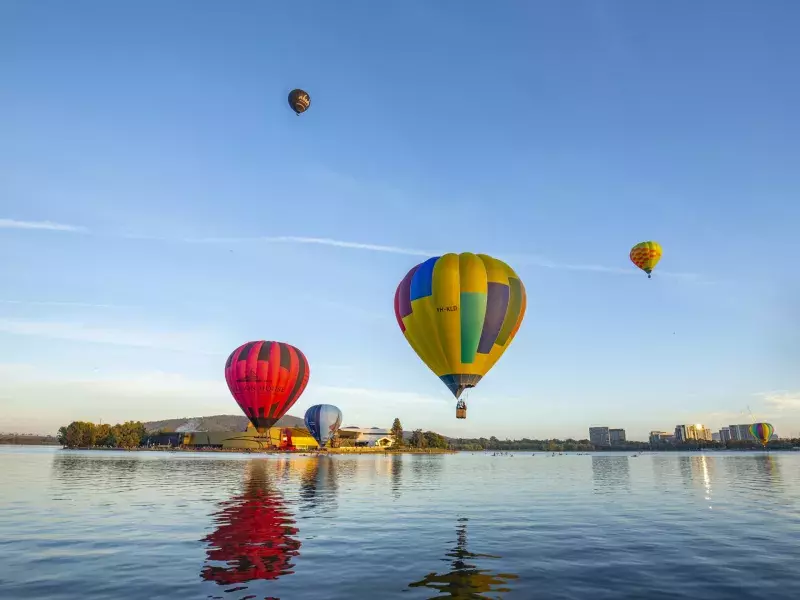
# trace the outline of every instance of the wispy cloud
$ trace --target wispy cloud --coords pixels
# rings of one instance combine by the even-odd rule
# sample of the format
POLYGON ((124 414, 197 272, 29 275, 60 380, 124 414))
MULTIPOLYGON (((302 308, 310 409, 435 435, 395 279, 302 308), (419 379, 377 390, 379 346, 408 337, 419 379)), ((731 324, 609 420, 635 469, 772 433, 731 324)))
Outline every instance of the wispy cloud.
POLYGON ((584 271, 619 274, 620 275, 632 275, 637 273, 634 270, 617 267, 589 264, 575 264, 561 263, 538 255, 518 254, 504 254, 497 257, 509 261, 515 265, 537 266, 548 269, 559 270, 584 271))
POLYGON ((371 404, 377 403, 382 404, 427 404, 445 405, 449 404, 446 398, 438 398, 413 392, 407 392, 388 390, 381 390, 353 387, 342 387, 321 385, 315 387, 315 391, 332 396, 343 396, 354 401, 365 401, 371 404))
POLYGON ((177 415, 235 414, 239 412, 222 379, 191 378, 183 374, 158 371, 96 374, 58 374, 46 369, 24 364, 0 364, 0 404, 3 414, 3 429, 21 431, 56 431, 59 426, 74 420, 86 419, 94 421, 114 422, 171 418, 177 415))
POLYGON ((793 392, 785 390, 778 390, 767 392, 761 392, 756 395, 763 399, 765 403, 779 412, 792 411, 796 411, 800 410, 800 391, 793 392))
POLYGON ((193 333, 147 331, 131 328, 117 328, 95 327, 82 323, 42 320, 12 319, 0 319, 0 332, 9 334, 103 344, 183 351, 201 354, 215 355, 219 353, 208 350, 216 346, 193 333))
POLYGON ((44 301, 22 300, 18 300, 0 299, 0 304, 31 306, 52 306, 65 307, 88 308, 107 308, 112 309, 133 308, 132 306, 111 304, 64 301, 44 301))
MULTIPOLYGON (((444 252, 391 245, 360 242, 324 237, 298 236, 261 236, 227 237, 172 238, 134 233, 116 235, 124 239, 174 243, 234 245, 254 243, 314 245, 427 258, 443 254, 444 252)), ((635 268, 593 264, 575 264, 559 262, 539 255, 498 253, 499 258, 507 260, 516 266, 528 265, 553 270, 603 273, 618 275, 641 275, 635 268)), ((0 228, 35 229, 76 232, 89 232, 84 227, 55 223, 47 221, 41 222, 19 221, 7 219, 0 219, 0 228)), ((699 274, 658 270, 658 276, 707 284, 714 283, 705 279, 699 274)))
POLYGON ((0 219, 0 229, 12 229, 43 230, 79 233, 83 233, 88 231, 85 227, 48 221, 24 221, 12 219, 0 219))
MULTIPOLYGON (((367 251, 397 254, 412 256, 429 257, 440 255, 444 252, 430 250, 378 244, 348 241, 328 238, 297 236, 259 236, 255 237, 223 237, 187 238, 181 241, 189 243, 229 244, 262 242, 273 243, 319 245, 367 251)), ((592 272, 632 276, 641 274, 637 269, 593 264, 574 264, 558 262, 539 255, 498 253, 497 257, 510 262, 517 266, 525 265, 557 270, 592 272)), ((684 273, 659 270, 657 275, 673 278, 701 281, 703 276, 695 273, 684 273)))
POLYGON ((246 237, 232 238, 228 237, 198 238, 189 238, 182 240, 189 243, 209 243, 228 244, 262 242, 267 243, 310 244, 379 252, 428 257, 437 255, 435 253, 423 250, 385 245, 355 242, 326 238, 295 236, 260 236, 256 237, 246 237))

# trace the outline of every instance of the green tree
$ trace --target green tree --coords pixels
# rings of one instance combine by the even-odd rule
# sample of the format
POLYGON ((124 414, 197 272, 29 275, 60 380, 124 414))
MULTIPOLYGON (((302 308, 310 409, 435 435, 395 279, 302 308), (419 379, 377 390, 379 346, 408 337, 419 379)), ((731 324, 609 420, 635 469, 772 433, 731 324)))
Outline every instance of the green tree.
POLYGON ((115 445, 110 442, 110 437, 111 429, 110 425, 106 424, 101 424, 96 427, 96 445, 106 447, 112 447, 115 445))
POLYGON ((426 448, 426 440, 424 435, 421 429, 413 430, 410 440, 410 446, 417 448, 426 448))
POLYGON ((66 446, 70 448, 83 447, 91 447, 95 445, 96 437, 95 424, 88 422, 74 421, 67 426, 65 438, 66 446))
POLYGON ((404 444, 403 433, 403 429, 399 418, 395 418, 391 428, 391 432, 394 442, 394 447, 402 447, 404 444))
POLYGON ((449 447, 449 444, 446 438, 437 433, 430 431, 428 431, 423 434, 423 436, 425 443, 425 447, 445 449, 449 447))
POLYGON ((59 443, 63 446, 67 445, 67 426, 63 426, 58 429, 57 439, 59 443))

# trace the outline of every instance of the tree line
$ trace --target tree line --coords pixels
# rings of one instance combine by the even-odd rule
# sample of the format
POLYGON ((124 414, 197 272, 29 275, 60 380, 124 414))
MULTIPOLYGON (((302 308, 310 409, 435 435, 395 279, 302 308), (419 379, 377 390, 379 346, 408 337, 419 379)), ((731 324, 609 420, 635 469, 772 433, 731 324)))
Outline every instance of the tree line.
MULTIPOLYGON (((629 441, 612 446, 596 446, 587 439, 578 440, 572 439, 552 439, 540 440, 524 438, 517 440, 500 440, 494 436, 487 438, 463 438, 449 439, 437 433, 420 429, 414 430, 408 439, 405 439, 402 425, 399 419, 395 417, 391 430, 395 448, 407 447, 414 448, 436 448, 466 451, 521 451, 525 450, 536 451, 550 451, 554 452, 571 451, 587 452, 592 451, 684 451, 708 449, 725 450, 755 450, 762 449, 761 444, 753 440, 719 442, 691 440, 686 442, 652 444, 648 442, 629 441)), ((777 450, 788 450, 800 446, 800 439, 769 441, 767 448, 777 450)))
POLYGON ((66 448, 89 448, 96 447, 119 448, 135 448, 141 446, 143 440, 146 435, 146 431, 143 423, 136 421, 128 421, 124 423, 112 425, 80 421, 74 421, 67 426, 63 426, 58 430, 57 441, 66 448))

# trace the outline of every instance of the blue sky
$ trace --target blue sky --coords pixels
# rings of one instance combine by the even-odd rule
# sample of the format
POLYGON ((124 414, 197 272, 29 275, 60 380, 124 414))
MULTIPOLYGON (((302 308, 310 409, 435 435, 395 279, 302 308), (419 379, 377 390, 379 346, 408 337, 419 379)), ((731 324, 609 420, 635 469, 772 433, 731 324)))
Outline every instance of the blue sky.
POLYGON ((347 424, 388 426, 397 415, 407 428, 431 428, 453 436, 585 437, 588 425, 623 426, 634 439, 688 421, 715 427, 746 420, 747 406, 784 434, 800 433, 800 285, 797 278, 800 175, 800 81, 794 75, 800 56, 800 5, 792 1, 620 2, 350 2, 346 3, 5 1, 0 8, 0 362, 0 430, 51 431, 74 418, 111 421, 238 412, 224 385, 223 362, 232 348, 249 339, 279 339, 303 348, 312 366, 311 384, 291 414, 321 400, 341 406, 347 424), (394 320, 392 301, 396 284, 426 253, 474 251, 505 258, 523 278, 529 294, 528 314, 511 348, 471 395, 469 420, 454 420, 453 398, 407 345, 394 320), (628 248, 645 238, 661 241, 665 255, 650 281, 628 262, 628 248), (293 86, 309 90, 313 108, 298 119, 285 104, 293 86))

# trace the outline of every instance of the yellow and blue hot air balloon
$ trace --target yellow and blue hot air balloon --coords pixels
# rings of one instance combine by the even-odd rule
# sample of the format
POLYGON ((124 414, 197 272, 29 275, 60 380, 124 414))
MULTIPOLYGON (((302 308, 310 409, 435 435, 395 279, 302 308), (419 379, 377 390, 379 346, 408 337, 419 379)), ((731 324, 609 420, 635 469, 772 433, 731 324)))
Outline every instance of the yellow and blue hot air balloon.
POLYGON ((764 448, 766 446, 774 432, 774 427, 768 423, 760 423, 753 423, 749 428, 749 432, 753 438, 761 443, 764 448))
MULTIPOLYGON (((521 279, 507 263, 483 254, 461 253, 449 253, 442 256, 431 258, 411 269, 399 284, 394 299, 395 314, 400 328, 408 342, 421 359, 445 384, 458 400, 466 389, 475 387, 481 379, 495 364, 511 343, 521 325, 526 309, 526 294, 521 279)), ((466 418, 466 405, 459 401, 460 418, 466 418)))
POLYGON ((646 272, 650 279, 651 273, 661 258, 662 254, 662 249, 659 243, 654 241, 646 241, 637 244, 632 248, 629 255, 632 262, 639 268, 646 272))

